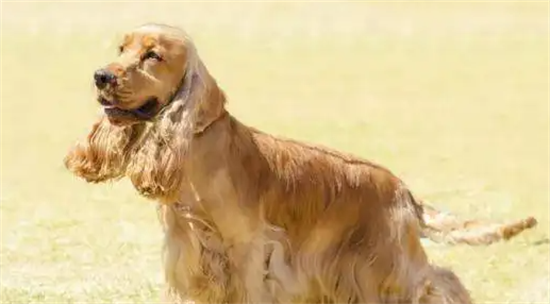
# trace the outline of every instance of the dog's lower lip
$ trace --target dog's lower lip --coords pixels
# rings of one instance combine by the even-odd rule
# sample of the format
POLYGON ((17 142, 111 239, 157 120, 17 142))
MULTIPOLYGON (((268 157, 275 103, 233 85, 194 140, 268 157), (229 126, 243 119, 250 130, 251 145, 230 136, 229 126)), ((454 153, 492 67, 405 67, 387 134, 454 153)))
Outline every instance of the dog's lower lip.
POLYGON ((104 111, 109 112, 129 112, 127 111, 114 106, 106 106, 105 108, 104 106, 104 111))
POLYGON ((112 102, 103 97, 100 96, 98 99, 99 103, 104 106, 113 106, 112 102))
POLYGON ((136 109, 123 109, 115 105, 100 97, 100 103, 102 104, 104 111, 108 116, 113 117, 119 116, 134 117, 135 119, 148 120, 152 118, 155 115, 158 104, 158 101, 155 97, 151 98, 144 104, 140 107, 136 109))

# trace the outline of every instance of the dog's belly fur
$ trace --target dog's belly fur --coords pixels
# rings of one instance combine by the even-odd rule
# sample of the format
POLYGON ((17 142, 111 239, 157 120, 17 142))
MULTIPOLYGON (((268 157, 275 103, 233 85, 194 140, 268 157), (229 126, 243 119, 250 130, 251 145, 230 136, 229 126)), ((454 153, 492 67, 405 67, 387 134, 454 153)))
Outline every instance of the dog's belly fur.
MULTIPOLYGON (((434 276, 450 276, 453 281, 455 275, 445 270, 438 272, 429 264, 419 239, 418 206, 404 185, 386 169, 333 152, 281 140, 279 151, 267 151, 277 146, 275 138, 248 129, 232 118, 213 124, 210 131, 193 140, 189 161, 184 168, 190 184, 178 203, 161 206, 166 233, 166 275, 172 294, 181 301, 193 301, 197 303, 278 303, 291 302, 314 303, 400 303, 427 302, 444 288, 434 276)), ((438 295, 433 301, 445 303, 468 303, 466 291, 458 297, 448 299, 438 295)))

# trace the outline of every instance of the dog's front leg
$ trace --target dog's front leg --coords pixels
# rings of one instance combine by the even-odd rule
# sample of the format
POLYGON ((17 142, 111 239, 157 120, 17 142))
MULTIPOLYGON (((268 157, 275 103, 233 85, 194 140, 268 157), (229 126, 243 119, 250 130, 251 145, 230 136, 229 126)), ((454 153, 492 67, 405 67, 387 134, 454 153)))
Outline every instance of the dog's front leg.
POLYGON ((164 226, 165 238, 164 258, 165 268, 165 275, 168 286, 167 295, 169 299, 178 303, 227 303, 228 296, 232 295, 230 280, 226 265, 227 259, 224 253, 221 241, 206 220, 202 219, 188 209, 177 204, 164 205, 159 205, 161 220, 164 226))
POLYGON ((266 264, 266 258, 269 258, 266 249, 267 240, 264 235, 259 234, 247 242, 234 243, 228 252, 231 262, 231 269, 241 286, 239 289, 241 291, 238 298, 234 298, 233 301, 243 303, 275 303, 276 299, 270 290, 269 285, 266 281, 266 277, 268 273, 268 268, 266 264))

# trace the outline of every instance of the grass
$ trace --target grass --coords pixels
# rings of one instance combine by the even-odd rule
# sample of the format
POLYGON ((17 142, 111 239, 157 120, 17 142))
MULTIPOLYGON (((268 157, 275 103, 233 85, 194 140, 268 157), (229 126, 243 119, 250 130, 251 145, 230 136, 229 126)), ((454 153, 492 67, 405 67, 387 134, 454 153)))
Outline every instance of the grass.
POLYGON ((99 109, 93 101, 91 72, 114 57, 116 35, 131 27, 151 20, 185 26, 193 36, 207 65, 229 95, 229 110, 243 121, 269 132, 334 147, 380 162, 402 177, 418 195, 462 216, 500 220, 536 215, 541 226, 511 241, 481 248, 428 246, 429 255, 436 263, 454 268, 479 303, 549 303, 549 281, 548 208, 549 127, 548 110, 548 3, 492 3, 243 3, 237 4, 157 3, 2 3, 1 124, 1 296, 1 303, 88 303, 158 302, 162 279, 160 252, 162 236, 153 204, 139 197, 128 182, 91 186, 73 177, 62 167, 62 159, 70 145, 86 132, 99 109))

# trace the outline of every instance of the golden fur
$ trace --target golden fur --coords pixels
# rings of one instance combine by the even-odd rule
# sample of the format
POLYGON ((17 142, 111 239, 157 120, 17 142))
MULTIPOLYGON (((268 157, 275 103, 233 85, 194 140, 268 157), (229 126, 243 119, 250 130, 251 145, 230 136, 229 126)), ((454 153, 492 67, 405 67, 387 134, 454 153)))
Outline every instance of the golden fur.
POLYGON ((94 126, 86 141, 71 150, 65 159, 66 168, 91 183, 129 177, 139 193, 159 202, 159 213, 165 232, 165 274, 170 294, 176 302, 190 301, 198 303, 281 303, 286 302, 321 303, 469 303, 472 299, 457 277, 450 270, 430 265, 419 239, 424 234, 444 242, 482 244, 508 238, 536 224, 532 218, 515 225, 497 225, 489 229, 470 228, 468 222, 456 220, 447 226, 440 213, 417 202, 402 181, 385 168, 350 155, 269 135, 242 124, 225 110, 225 96, 198 56, 193 43, 183 31, 169 26, 152 24, 140 27, 125 37, 120 60, 106 67, 125 80, 99 93, 115 96, 118 107, 128 110, 140 108, 151 95, 158 99, 159 114, 147 122, 131 116, 104 115, 94 126), (164 60, 149 60, 142 56, 153 48, 164 60), (118 98, 120 89, 132 98, 118 98), (469 233, 466 241, 456 236, 469 233))

